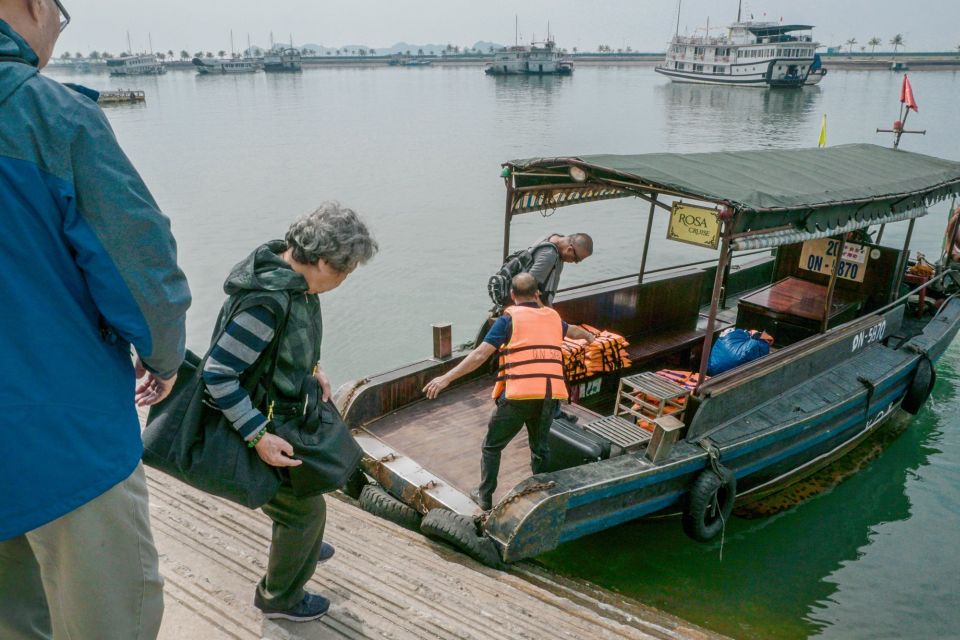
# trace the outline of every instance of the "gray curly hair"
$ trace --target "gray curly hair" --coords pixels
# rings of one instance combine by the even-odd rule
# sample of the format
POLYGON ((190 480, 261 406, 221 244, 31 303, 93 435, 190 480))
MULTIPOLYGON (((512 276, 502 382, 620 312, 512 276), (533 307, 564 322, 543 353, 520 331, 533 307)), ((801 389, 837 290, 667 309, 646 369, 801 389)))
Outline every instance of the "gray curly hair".
POLYGON ((378 250, 378 244, 371 235, 365 223, 353 210, 342 206, 336 201, 328 201, 321 204, 315 211, 300 218, 291 225, 285 237, 285 241, 295 260, 303 264, 316 264, 321 258, 332 268, 340 272, 352 272, 358 265, 368 262, 378 250))

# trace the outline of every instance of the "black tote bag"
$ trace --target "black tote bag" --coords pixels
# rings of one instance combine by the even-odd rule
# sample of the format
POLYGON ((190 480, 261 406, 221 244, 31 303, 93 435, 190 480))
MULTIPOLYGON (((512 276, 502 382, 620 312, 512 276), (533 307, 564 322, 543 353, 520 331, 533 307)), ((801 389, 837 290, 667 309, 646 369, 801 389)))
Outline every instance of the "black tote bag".
POLYGON ((303 378, 301 385, 301 397, 304 407, 302 415, 276 425, 272 431, 292 445, 295 459, 302 460, 302 465, 288 468, 289 477, 295 496, 310 496, 329 492, 342 488, 357 468, 363 453, 332 401, 323 402, 318 381, 312 374, 303 378))
MULTIPOLYGON (((187 356, 178 371, 177 381, 170 395, 163 401, 151 407, 143 435, 144 447, 143 462, 198 489, 251 508, 258 508, 274 497, 281 483, 280 470, 264 462, 254 448, 250 448, 208 396, 202 377, 203 365, 210 352, 202 359, 187 350, 187 356)), ((269 391, 289 311, 289 299, 279 327, 267 349, 241 377, 241 385, 249 394, 255 406, 263 410, 272 395, 269 391)), ((221 329, 211 342, 211 350, 223 334, 229 322, 223 322, 221 329)), ((241 304, 234 315, 254 304, 241 304)), ((277 306, 268 300, 271 307, 277 306)))

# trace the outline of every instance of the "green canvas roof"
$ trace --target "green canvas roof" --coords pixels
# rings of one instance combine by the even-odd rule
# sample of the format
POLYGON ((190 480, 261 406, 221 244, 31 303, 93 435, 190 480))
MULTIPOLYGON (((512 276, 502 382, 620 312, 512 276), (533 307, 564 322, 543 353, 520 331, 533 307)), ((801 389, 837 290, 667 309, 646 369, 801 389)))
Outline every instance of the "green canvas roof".
POLYGON ((736 214, 735 233, 793 225, 811 231, 840 227, 853 219, 864 221, 925 206, 960 191, 960 162, 868 144, 854 144, 823 148, 741 151, 683 154, 605 155, 517 160, 504 164, 510 167, 516 192, 512 206, 513 213, 554 208, 589 201, 643 194, 664 194, 677 198, 700 200, 730 207, 736 214), (569 175, 570 166, 579 166, 588 173, 586 182, 575 182, 569 175))

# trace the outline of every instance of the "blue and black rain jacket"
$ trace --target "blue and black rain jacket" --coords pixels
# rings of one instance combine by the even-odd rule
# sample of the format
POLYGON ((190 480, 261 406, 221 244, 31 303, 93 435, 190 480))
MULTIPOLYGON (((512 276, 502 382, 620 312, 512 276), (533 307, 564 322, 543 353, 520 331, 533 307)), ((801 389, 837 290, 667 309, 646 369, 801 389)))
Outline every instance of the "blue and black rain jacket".
POLYGON ((0 540, 12 538, 49 522, 90 501, 126 478, 136 468, 142 449, 138 419, 133 402, 135 384, 130 349, 132 344, 148 368, 162 377, 173 375, 183 359, 186 312, 191 298, 184 275, 178 267, 170 225, 120 147, 104 115, 92 99, 39 74, 37 54, 4 21, 0 22, 0 341, 0 540))

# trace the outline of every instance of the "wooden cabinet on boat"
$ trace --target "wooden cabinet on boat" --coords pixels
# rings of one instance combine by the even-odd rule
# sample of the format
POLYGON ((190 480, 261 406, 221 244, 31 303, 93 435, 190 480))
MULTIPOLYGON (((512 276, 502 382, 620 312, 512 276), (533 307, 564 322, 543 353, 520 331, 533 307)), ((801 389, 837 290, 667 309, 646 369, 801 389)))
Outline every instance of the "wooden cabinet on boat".
MULTIPOLYGON (((812 336, 821 330, 827 294, 827 286, 792 277, 788 277, 741 298, 738 305, 737 327, 767 331, 773 337, 775 346, 785 346, 812 336)), ((863 307, 864 297, 855 292, 835 290, 828 318, 828 327, 837 326, 855 318, 863 307)))

